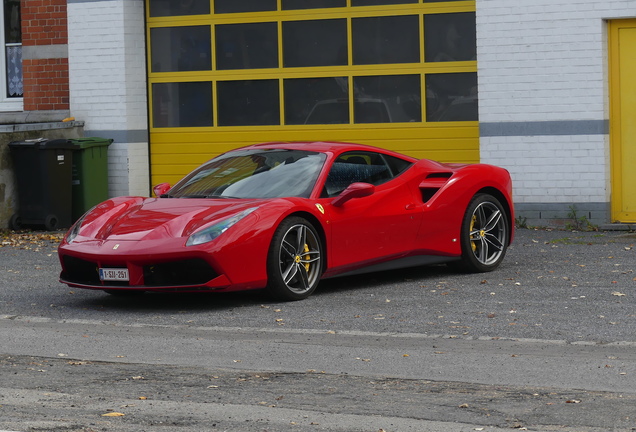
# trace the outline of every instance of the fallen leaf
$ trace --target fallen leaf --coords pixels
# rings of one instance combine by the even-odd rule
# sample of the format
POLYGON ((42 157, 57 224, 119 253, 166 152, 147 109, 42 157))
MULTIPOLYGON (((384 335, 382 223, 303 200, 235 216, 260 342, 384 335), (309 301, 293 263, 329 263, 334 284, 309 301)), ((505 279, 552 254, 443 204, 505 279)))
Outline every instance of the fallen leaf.
POLYGON ((611 293, 613 294, 611 295, 616 296, 620 296, 618 297, 626 296, 626 294, 616 291, 611 293))

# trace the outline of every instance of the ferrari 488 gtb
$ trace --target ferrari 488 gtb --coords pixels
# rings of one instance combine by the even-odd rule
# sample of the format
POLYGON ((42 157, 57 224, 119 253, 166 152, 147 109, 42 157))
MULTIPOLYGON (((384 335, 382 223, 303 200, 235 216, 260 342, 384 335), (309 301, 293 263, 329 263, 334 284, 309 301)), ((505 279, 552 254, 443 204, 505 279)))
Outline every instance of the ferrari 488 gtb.
POLYGON ((501 263, 514 234, 511 175, 504 169, 484 164, 444 164, 424 159, 420 160, 379 148, 355 144, 323 142, 259 144, 227 152, 202 165, 173 186, 161 184, 154 188, 156 198, 120 197, 107 200, 89 211, 74 224, 58 249, 62 267, 60 281, 74 287, 103 290, 112 294, 125 294, 144 291, 185 292, 219 291, 223 292, 266 288, 275 297, 286 300, 304 299, 313 292, 321 279, 364 272, 446 262, 459 269, 476 272, 492 271, 501 263))

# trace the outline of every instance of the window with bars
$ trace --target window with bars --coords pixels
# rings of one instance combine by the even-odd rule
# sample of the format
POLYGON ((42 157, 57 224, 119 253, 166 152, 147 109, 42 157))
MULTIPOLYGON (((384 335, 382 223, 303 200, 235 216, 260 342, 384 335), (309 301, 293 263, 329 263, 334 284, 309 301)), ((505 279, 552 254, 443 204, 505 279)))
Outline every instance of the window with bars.
POLYGON ((451 0, 191 0, 179 2, 164 0, 148 0, 150 73, 153 127, 213 127, 323 124, 424 123, 456 121, 477 121, 476 30, 474 7, 451 0))

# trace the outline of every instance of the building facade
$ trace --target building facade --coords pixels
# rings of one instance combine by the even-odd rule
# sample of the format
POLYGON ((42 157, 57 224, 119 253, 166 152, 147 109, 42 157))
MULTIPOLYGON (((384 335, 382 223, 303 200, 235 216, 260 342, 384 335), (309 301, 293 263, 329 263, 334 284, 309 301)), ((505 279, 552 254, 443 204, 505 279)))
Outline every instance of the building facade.
MULTIPOLYGON (((85 136, 100 136, 116 140, 109 148, 109 195, 148 194, 151 184, 174 181, 215 154, 249 143, 278 140, 332 140, 368 143, 439 161, 492 163, 507 168, 513 175, 518 222, 534 225, 565 225, 575 217, 599 225, 613 223, 636 224, 636 124, 636 91, 629 77, 636 73, 633 47, 636 42, 636 0, 514 0, 52 0, 32 1, 4 0, 3 17, 0 112, 0 158, 8 166, 2 131, 31 130, 36 123, 46 130, 80 129, 85 136)), ((0 201, 9 210, 15 191, 7 173, 0 164, 0 201)))

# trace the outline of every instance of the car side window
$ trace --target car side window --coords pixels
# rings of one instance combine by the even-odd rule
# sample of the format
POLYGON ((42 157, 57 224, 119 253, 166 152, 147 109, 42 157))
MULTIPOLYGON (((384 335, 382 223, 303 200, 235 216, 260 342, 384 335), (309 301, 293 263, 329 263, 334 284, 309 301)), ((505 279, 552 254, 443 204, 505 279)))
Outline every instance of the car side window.
POLYGON ((325 189, 322 196, 333 197, 338 195, 352 183, 361 182, 377 185, 381 184, 393 178, 393 174, 384 157, 378 153, 368 152, 347 152, 336 159, 332 166, 325 183, 325 189))

